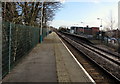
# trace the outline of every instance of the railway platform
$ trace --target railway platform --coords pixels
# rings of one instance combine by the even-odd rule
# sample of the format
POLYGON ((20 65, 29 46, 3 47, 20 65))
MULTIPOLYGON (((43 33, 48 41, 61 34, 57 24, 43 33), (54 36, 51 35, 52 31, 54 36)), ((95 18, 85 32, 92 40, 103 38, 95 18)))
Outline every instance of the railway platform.
POLYGON ((47 36, 44 40, 43 43, 37 45, 27 56, 23 58, 11 72, 4 78, 2 82, 4 83, 9 82, 74 82, 87 83, 91 83, 91 84, 95 83, 93 79, 91 77, 85 70, 78 62, 74 56, 69 50, 59 37, 55 32, 53 32, 47 36))

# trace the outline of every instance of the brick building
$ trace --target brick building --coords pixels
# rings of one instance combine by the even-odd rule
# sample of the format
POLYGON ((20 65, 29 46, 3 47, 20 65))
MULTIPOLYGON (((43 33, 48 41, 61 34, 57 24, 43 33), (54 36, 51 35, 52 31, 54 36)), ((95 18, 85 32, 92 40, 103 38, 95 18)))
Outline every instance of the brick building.
POLYGON ((92 35, 92 28, 86 27, 84 27, 84 34, 91 35, 92 35))
POLYGON ((99 32, 99 27, 91 27, 92 29, 92 35, 94 35, 99 32))
POLYGON ((74 33, 79 34, 84 34, 82 33, 89 35, 94 35, 99 32, 99 27, 87 27, 89 26, 85 27, 81 27, 73 26, 69 29, 72 31, 74 31, 74 33))

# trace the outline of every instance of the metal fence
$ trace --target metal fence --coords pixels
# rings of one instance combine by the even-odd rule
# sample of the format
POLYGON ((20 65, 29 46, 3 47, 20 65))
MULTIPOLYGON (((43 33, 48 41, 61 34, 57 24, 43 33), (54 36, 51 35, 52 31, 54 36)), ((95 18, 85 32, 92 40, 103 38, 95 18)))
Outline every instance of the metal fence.
MULTIPOLYGON (((3 22, 2 25, 2 77, 3 77, 10 72, 10 71, 17 63, 20 59, 28 53, 31 49, 35 47, 35 45, 39 43, 39 35, 40 29, 38 28, 33 27, 29 26, 27 26, 16 24, 11 23, 7 22, 3 22)), ((43 28, 43 39, 46 35, 46 31, 47 32, 46 28, 43 28)))

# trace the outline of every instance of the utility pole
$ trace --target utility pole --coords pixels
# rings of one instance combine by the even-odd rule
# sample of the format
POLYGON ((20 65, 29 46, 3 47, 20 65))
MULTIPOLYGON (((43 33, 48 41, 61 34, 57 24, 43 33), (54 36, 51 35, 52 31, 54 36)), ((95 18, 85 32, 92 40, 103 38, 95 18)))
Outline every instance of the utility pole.
MULTIPOLYGON (((118 31, 120 31, 120 0, 118 3, 118 31)), ((120 54, 120 41, 118 41, 118 51, 120 54)), ((118 37, 119 39, 119 35, 120 35, 119 33, 118 37)), ((120 60, 120 57, 119 58, 120 60)))

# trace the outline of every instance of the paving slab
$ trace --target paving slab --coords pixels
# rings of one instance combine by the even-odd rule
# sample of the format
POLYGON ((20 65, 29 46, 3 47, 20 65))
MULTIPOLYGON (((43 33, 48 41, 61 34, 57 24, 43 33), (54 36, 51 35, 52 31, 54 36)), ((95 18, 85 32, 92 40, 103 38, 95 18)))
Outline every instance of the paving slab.
POLYGON ((29 55, 25 57, 11 72, 11 73, 6 76, 3 80, 3 82, 57 82, 56 66, 54 53, 54 49, 52 41, 53 37, 52 38, 50 34, 47 38, 45 38, 44 42, 41 44, 39 44, 28 54, 29 55))

